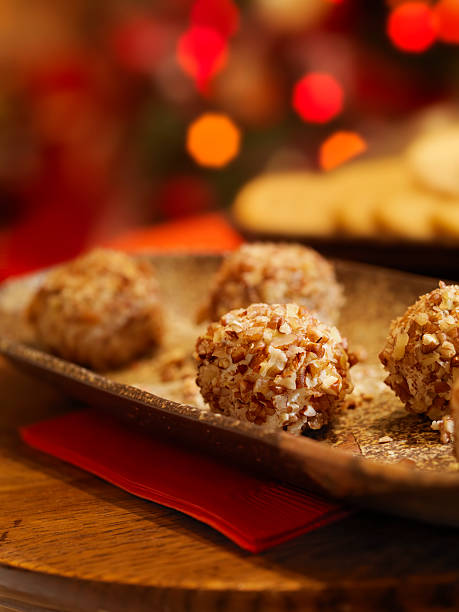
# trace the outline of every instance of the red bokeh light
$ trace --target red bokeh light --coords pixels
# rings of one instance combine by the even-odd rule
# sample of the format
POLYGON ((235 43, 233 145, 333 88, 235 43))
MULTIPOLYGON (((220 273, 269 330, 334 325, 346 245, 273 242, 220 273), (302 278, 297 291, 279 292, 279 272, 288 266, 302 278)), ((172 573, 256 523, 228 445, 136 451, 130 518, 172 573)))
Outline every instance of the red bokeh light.
POLYGON ((127 69, 140 72, 151 72, 164 52, 166 44, 164 28, 149 16, 135 16, 123 23, 113 32, 112 44, 119 62, 127 69))
POLYGON ((297 82, 294 88, 292 104, 295 110, 303 120, 316 123, 325 123, 337 116, 342 110, 344 97, 342 88, 338 81, 331 75, 324 73, 310 73, 297 82))
POLYGON ((438 27, 438 38, 446 43, 459 44, 459 0, 440 0, 437 4, 434 9, 438 27))
POLYGON ((387 25, 387 32, 389 37, 394 45, 401 50, 414 53, 419 53, 425 51, 435 42, 437 34, 437 19, 432 9, 425 2, 405 2, 391 11, 387 25))
POLYGON ((220 70, 225 66, 227 58, 227 44, 225 39, 215 30, 207 27, 193 26, 179 38, 177 49, 177 60, 182 69, 190 76, 194 79, 197 87, 202 93, 206 93, 211 79, 220 70))
POLYGON ((218 32, 222 37, 226 38, 232 36, 237 30, 239 26, 239 9, 232 0, 197 0, 192 7, 190 21, 193 26, 208 27, 218 32))

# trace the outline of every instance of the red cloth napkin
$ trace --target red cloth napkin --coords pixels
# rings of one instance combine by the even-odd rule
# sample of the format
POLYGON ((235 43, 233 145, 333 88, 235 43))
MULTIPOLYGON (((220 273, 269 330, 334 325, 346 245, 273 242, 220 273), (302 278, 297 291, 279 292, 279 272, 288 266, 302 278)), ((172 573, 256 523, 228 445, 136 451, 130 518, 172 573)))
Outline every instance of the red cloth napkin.
POLYGON ((148 227, 135 229, 125 233, 110 241, 105 245, 116 249, 125 250, 131 252, 221 252, 235 249, 244 241, 227 220, 224 214, 216 212, 169 222, 148 227))
POLYGON ((137 496, 181 511, 215 528, 246 550, 256 553, 346 516, 348 512, 337 504, 310 493, 242 472, 228 464, 220 462, 198 451, 190 450, 127 428, 109 417, 89 410, 71 413, 20 429, 22 439, 29 445, 79 467, 137 496))

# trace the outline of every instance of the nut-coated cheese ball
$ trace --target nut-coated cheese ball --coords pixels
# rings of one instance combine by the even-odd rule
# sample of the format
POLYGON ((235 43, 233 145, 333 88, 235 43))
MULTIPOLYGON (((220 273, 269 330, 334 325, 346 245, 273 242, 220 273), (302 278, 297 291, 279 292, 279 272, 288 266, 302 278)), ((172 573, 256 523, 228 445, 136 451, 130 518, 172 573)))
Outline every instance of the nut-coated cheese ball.
POLYGON ((153 266, 147 259, 136 259, 117 251, 97 249, 52 270, 33 299, 29 308, 29 318, 35 329, 38 341, 50 351, 68 360, 99 370, 105 370, 121 366, 146 352, 159 341, 161 330, 161 309, 158 296, 158 287, 153 266))
POLYGON ((244 245, 226 257, 218 272, 207 303, 201 314, 201 318, 215 321, 228 311, 238 308, 245 308, 253 303, 297 303, 316 313, 322 320, 334 323, 338 318, 340 309, 343 303, 342 287, 337 282, 332 264, 311 248, 295 244, 253 243, 244 245))
POLYGON ((319 429, 329 421, 330 415, 337 403, 353 390, 349 374, 350 364, 346 346, 337 329, 321 322, 303 307, 293 304, 279 305, 253 304, 247 308, 231 311, 209 326, 207 332, 198 339, 196 350, 198 365, 197 383, 205 400, 213 411, 256 424, 298 433, 306 429, 319 429))
MULTIPOLYGON (((425 413, 433 422, 441 421, 449 411, 449 404, 453 383, 459 374, 459 286, 440 283, 439 287, 427 294, 420 297, 403 315, 392 322, 389 334, 384 347, 380 354, 380 360, 389 374, 385 381, 395 392, 409 411, 416 413, 425 413)), ((434 428, 439 429, 438 423, 434 423, 434 428)))

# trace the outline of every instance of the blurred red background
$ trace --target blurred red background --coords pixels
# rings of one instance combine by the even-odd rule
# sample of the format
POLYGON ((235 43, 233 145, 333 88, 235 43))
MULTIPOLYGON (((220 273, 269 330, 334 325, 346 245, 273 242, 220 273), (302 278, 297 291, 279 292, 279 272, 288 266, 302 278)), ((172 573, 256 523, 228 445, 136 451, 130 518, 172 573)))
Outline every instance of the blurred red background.
POLYGON ((455 103, 459 79, 459 0, 428 2, 341 0, 257 0, 237 2, 233 0, 107 0, 95 3, 90 0, 0 0, 0 273, 3 277, 72 257, 83 249, 133 227, 225 208, 244 181, 265 169, 302 168, 335 166, 367 147, 377 147, 382 134, 395 133, 414 112, 434 102, 455 103), (351 132, 352 138, 330 139, 338 131, 351 132))

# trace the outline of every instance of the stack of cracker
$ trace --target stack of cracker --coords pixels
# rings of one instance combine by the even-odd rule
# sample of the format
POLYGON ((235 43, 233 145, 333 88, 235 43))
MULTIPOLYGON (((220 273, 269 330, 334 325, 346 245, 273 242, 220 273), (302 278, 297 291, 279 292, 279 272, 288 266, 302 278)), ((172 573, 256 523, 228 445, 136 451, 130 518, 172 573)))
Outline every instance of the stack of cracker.
POLYGON ((248 183, 239 193, 233 206, 234 218, 242 230, 250 233, 285 237, 336 238, 358 240, 437 243, 456 246, 459 241, 459 124, 420 134, 401 154, 384 157, 363 159, 346 165, 330 173, 290 172, 263 175, 248 183))

